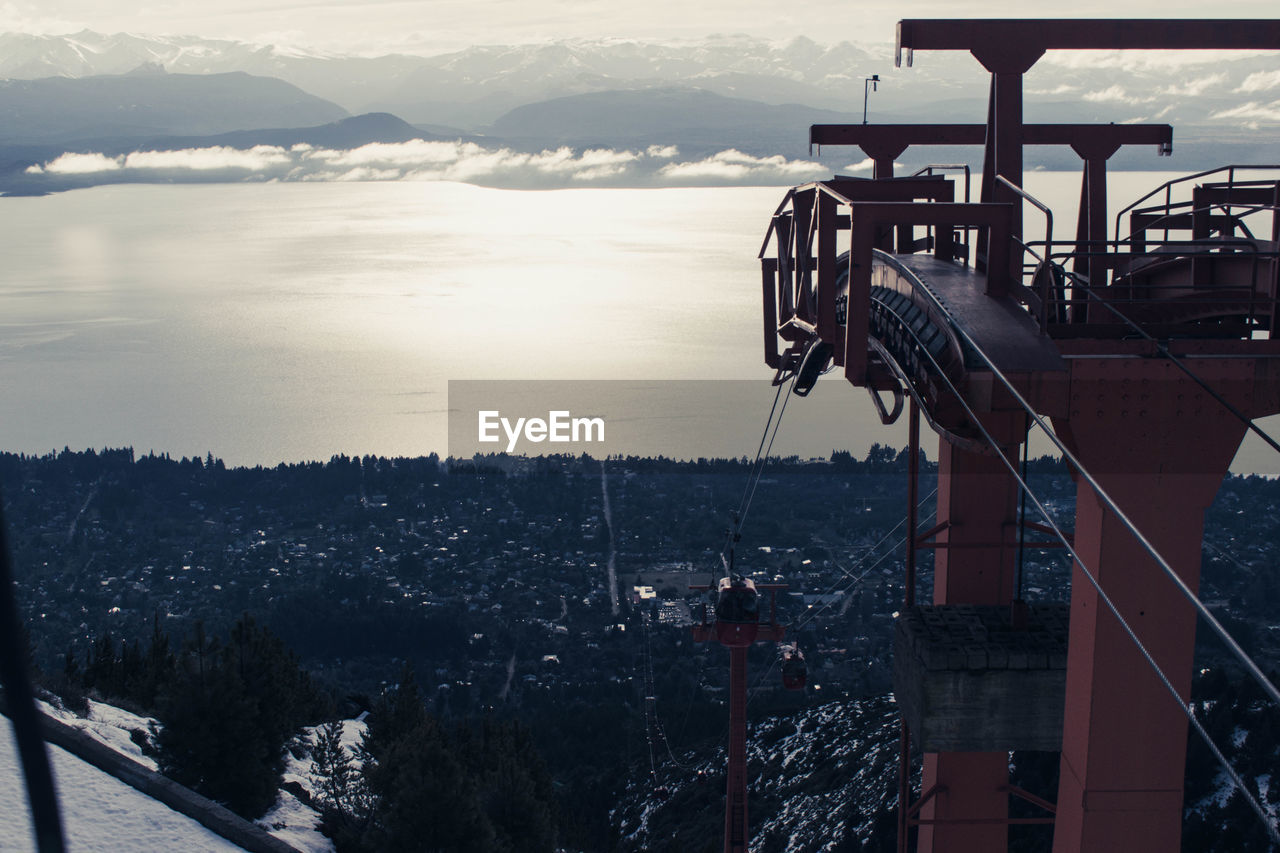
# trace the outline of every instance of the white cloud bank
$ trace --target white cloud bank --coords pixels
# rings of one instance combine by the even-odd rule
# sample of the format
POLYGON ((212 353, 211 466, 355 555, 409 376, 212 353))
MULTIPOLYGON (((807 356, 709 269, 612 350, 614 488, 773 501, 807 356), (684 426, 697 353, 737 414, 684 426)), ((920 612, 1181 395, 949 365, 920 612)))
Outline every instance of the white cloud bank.
POLYGON ((1085 93, 1081 96, 1084 101, 1099 103, 1115 103, 1136 104, 1153 101, 1154 97, 1147 97, 1131 95, 1121 85, 1113 84, 1105 89, 1085 93))
POLYGON ((1198 97, 1215 88, 1220 88, 1227 82, 1227 75, 1223 73, 1215 73, 1199 78, 1188 80, 1182 83, 1165 86, 1159 90, 1159 95, 1178 97, 1198 97))
POLYGON ((692 162, 669 163, 658 170, 658 177, 665 183, 675 183, 711 181, 731 183, 758 181, 792 183, 826 175, 830 171, 817 163, 806 161, 790 161, 780 155, 757 157, 729 148, 703 160, 692 162))
POLYGON ((84 175, 121 170, 124 158, 111 158, 99 153, 82 154, 78 153, 65 153, 43 166, 35 165, 26 168, 26 174, 84 175))
POLYGON ((1235 91, 1243 93, 1266 91, 1280 86, 1280 70, 1274 71, 1256 72, 1249 74, 1235 91))
POLYGON ((576 150, 566 147, 531 153, 504 148, 487 148, 473 142, 413 140, 401 143, 373 143, 347 150, 320 148, 304 144, 287 147, 261 145, 246 149, 219 147, 158 151, 137 151, 113 157, 98 153, 65 153, 46 163, 30 166, 25 172, 32 177, 148 181, 162 178, 169 180, 391 181, 395 180, 450 181, 519 187, 618 185, 638 186, 757 185, 790 184, 827 176, 830 170, 816 162, 788 159, 780 155, 757 157, 731 148, 701 159, 681 160, 678 147, 653 145, 641 151, 605 149, 576 150))

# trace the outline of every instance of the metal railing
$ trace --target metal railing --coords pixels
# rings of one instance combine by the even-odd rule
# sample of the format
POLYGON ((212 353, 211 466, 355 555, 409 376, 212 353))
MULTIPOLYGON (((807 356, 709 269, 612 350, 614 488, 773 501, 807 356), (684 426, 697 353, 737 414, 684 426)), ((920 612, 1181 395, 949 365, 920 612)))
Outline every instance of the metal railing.
MULTIPOLYGON (((1172 197, 1173 187, 1196 180, 1225 172, 1227 176, 1226 186, 1233 187, 1252 185, 1259 185, 1260 182, 1237 182, 1235 178, 1237 171, 1271 171, 1280 173, 1280 165, 1233 164, 1169 180, 1154 189, 1121 210, 1116 214, 1114 232, 1117 238, 1121 232, 1121 222, 1124 216, 1133 211, 1145 202, 1163 192, 1165 197, 1163 206, 1166 210, 1173 204, 1172 197)), ((1260 183, 1275 183, 1275 178, 1260 183)))

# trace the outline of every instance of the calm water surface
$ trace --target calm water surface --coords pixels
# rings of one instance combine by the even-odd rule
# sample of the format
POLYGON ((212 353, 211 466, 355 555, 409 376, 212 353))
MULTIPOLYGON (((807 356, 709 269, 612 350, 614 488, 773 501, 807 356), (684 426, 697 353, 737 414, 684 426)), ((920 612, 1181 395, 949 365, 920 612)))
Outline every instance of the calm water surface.
MULTIPOLYGON (((447 379, 546 378, 618 379, 757 378, 768 376, 760 355, 759 274, 755 259, 767 220, 783 193, 779 188, 511 191, 441 183, 113 186, 37 198, 0 199, 5 265, 0 291, 0 449, 29 452, 124 445, 182 455, 212 453, 235 465, 328 458, 333 453, 411 455, 444 451, 447 379)), ((832 387, 848 411, 838 427, 780 436, 775 452, 826 455, 835 445, 864 450, 872 441, 898 443, 901 431, 879 427, 861 392, 832 387)), ((1027 186, 1054 206, 1058 235, 1068 236, 1075 222, 1076 175, 1033 172, 1027 186)), ((1165 178, 1148 173, 1121 176, 1112 198, 1121 204, 1165 178)), ((762 410, 743 415, 758 430, 772 397, 766 392, 762 410)), ((1040 221, 1028 210, 1029 234, 1040 221)), ((672 447, 677 455, 708 451, 672 447)))
POLYGON ((764 221, 780 194, 774 189, 512 192, 454 184, 396 184, 123 186, 0 202, 6 237, 6 271, 0 291, 0 381, 5 389, 0 448, 25 451, 122 444, 186 454, 212 451, 231 462, 271 462, 351 453, 416 454, 442 450, 446 379, 759 377, 758 273, 754 263, 764 221))

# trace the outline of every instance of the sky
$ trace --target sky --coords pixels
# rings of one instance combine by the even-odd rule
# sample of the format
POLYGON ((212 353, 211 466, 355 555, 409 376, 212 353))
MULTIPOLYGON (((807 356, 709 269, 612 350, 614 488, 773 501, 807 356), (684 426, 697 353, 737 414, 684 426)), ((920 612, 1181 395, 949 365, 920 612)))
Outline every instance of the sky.
POLYGON ((1130 0, 1126 2, 1079 1, 1068 6, 1043 0, 1025 0, 1019 4, 972 0, 905 0, 876 4, 852 0, 820 0, 792 5, 769 0, 587 0, 219 0, 215 4, 205 0, 0 0, 0 31, 65 34, 87 28, 98 31, 193 35, 363 54, 436 52, 478 44, 535 43, 565 38, 619 38, 660 41, 702 38, 711 34, 743 33, 783 40, 802 35, 824 42, 892 42, 896 20, 906 17, 1204 17, 1206 13, 1238 18, 1275 16, 1275 2, 1236 0, 1227 11, 1186 0, 1130 0))

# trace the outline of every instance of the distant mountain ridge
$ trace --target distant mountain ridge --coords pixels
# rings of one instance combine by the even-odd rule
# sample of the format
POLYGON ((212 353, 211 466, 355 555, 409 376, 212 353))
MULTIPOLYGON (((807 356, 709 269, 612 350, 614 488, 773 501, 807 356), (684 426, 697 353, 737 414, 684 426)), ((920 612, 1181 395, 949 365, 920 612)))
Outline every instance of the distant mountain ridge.
POLYGON ((417 139, 429 139, 434 137, 392 115, 383 113, 369 113, 315 126, 266 128, 242 130, 207 136, 178 136, 116 141, 104 153, 123 153, 144 148, 184 149, 217 146, 244 149, 265 145, 287 148, 301 144, 340 150, 352 149, 371 143, 399 143, 417 139))
POLYGON ((61 77, 0 81, 0 141, 8 144, 44 142, 91 137, 159 135, 204 135, 264 127, 310 126, 336 121, 349 115, 346 110, 283 81, 239 71, 215 74, 169 74, 149 65, 140 73, 73 78, 61 77))
MULTIPOLYGON (((84 31, 59 37, 0 33, 0 90, 0 171, 11 175, 66 151, 123 154, 133 145, 177 147, 287 145, 310 139, 296 129, 319 128, 359 113, 394 116, 423 132, 365 120, 346 137, 334 129, 321 133, 328 146, 443 138, 532 153, 562 145, 630 151, 675 146, 682 157, 697 160, 735 149, 754 157, 822 162, 834 170, 851 170, 865 158, 856 148, 833 147, 811 155, 806 130, 812 122, 860 122, 864 115, 872 122, 983 122, 986 112, 988 76, 971 56, 958 51, 919 55, 913 69, 893 69, 891 46, 824 45, 803 37, 777 43, 748 36, 715 36, 696 42, 657 44, 614 39, 478 46, 435 56, 362 57, 188 36, 107 35, 84 31), (879 91, 865 90, 869 75, 880 74, 879 91)), ((1158 160, 1150 149, 1123 149, 1109 164, 1116 169, 1203 169, 1229 162, 1275 162, 1280 156, 1278 136, 1263 130, 1280 126, 1280 76, 1273 56, 1209 57, 1193 51, 1171 56, 1136 52, 1139 62, 1061 52, 1046 56, 1025 78, 1026 120, 1064 122, 1167 122, 1175 125, 1174 160, 1158 160)), ((979 149, 919 147, 901 158, 908 169, 932 162, 977 162, 979 149)), ((1027 168, 1079 169, 1079 158, 1067 147, 1027 149, 1027 168)))
POLYGON ((828 101, 819 106, 837 106, 861 87, 860 68, 864 65, 886 66, 891 60, 887 45, 876 55, 846 42, 826 47, 801 37, 780 46, 748 36, 719 36, 692 44, 662 45, 616 39, 597 41, 574 40, 530 45, 486 45, 433 56, 390 55, 370 58, 190 36, 110 35, 87 31, 65 35, 0 34, 0 77, 27 79, 50 76, 74 77, 126 73, 145 63, 158 63, 170 72, 204 74, 238 70, 282 79, 357 113, 379 108, 415 121, 451 122, 451 117, 415 114, 414 105, 481 102, 484 123, 519 104, 566 95, 613 89, 692 85, 728 95, 779 103, 790 101, 828 101))
MULTIPOLYGON (((846 40, 825 45, 803 36, 778 42, 744 35, 720 35, 693 42, 661 44, 622 39, 570 40, 518 45, 479 45, 431 56, 396 54, 373 57, 197 37, 96 33, 88 30, 66 35, 0 34, 0 77, 18 79, 127 73, 148 62, 172 73, 205 74, 239 71, 282 79, 353 113, 390 112, 414 124, 450 125, 475 132, 514 108, 541 101, 593 92, 684 87, 775 105, 791 103, 860 114, 867 77, 880 75, 879 90, 868 95, 871 121, 983 121, 989 77, 968 53, 943 51, 918 54, 914 68, 894 69, 890 33, 869 33, 883 39, 859 45, 846 40)), ((1195 128, 1212 124, 1227 141, 1238 129, 1280 125, 1280 79, 1274 55, 1243 52, 1239 56, 1191 50, 1172 54, 1139 51, 1093 55, 1060 50, 1046 55, 1027 76, 1025 85, 1028 116, 1041 106, 1059 121, 1170 121, 1189 138, 1195 128)))
POLYGON ((536 139, 578 145, 630 144, 637 145, 676 143, 685 146, 725 146, 739 139, 745 148, 749 139, 752 150, 803 152, 810 123, 856 122, 858 116, 796 104, 772 105, 752 100, 728 97, 701 89, 672 87, 637 90, 597 92, 558 98, 518 107, 498 118, 487 131, 504 139, 536 139))

